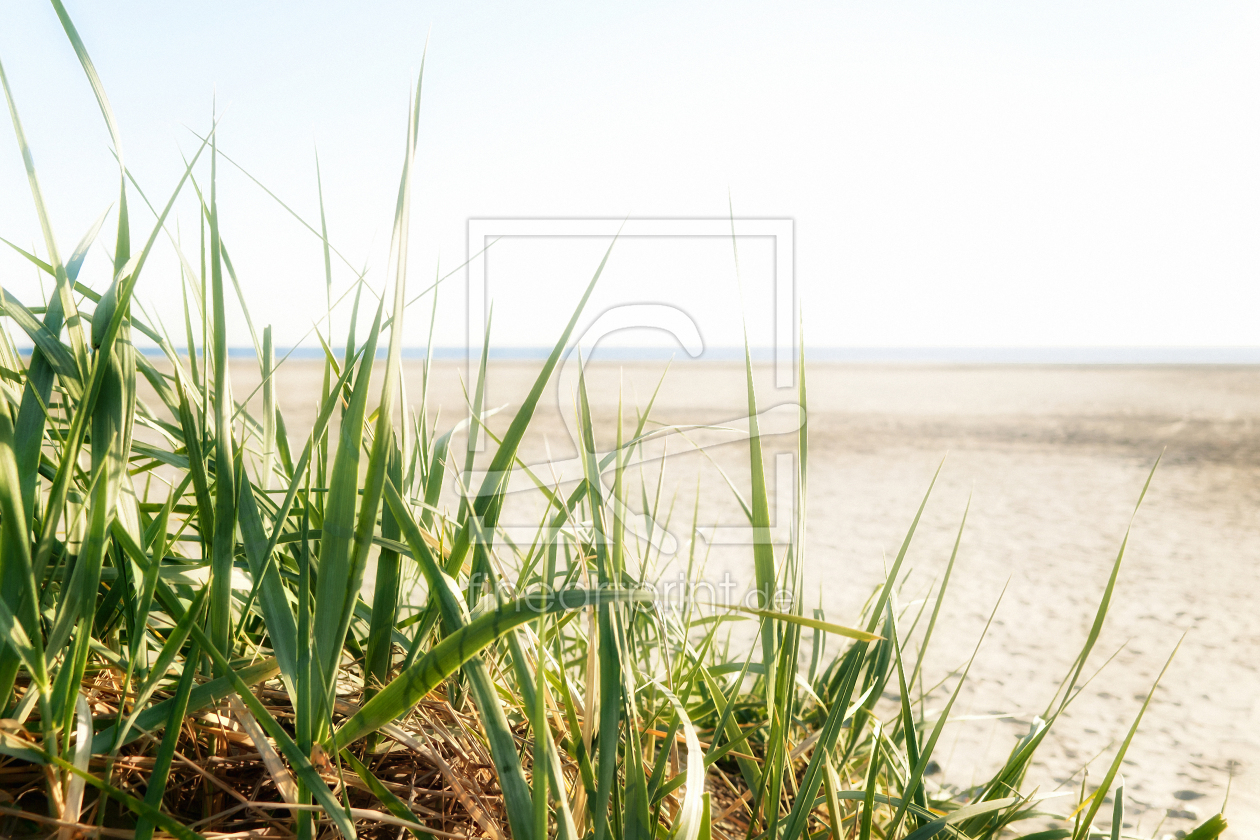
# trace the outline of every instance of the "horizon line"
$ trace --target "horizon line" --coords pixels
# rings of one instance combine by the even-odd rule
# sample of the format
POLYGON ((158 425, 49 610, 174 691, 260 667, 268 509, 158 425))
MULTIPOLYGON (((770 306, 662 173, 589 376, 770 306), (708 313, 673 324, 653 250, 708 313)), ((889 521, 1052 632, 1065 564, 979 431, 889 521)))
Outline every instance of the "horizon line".
MULTIPOLYGON (((1173 346, 1139 345, 1018 346, 1002 345, 942 346, 839 346, 813 347, 805 346, 806 361, 817 363, 972 364, 1155 365, 1260 365, 1260 346, 1221 346, 1199 345, 1173 346)), ((682 349, 658 346, 599 346, 586 357, 591 361, 673 361, 682 363, 743 362, 745 351, 741 346, 710 346, 695 358, 682 349)), ((504 361, 545 361, 553 346, 506 346, 489 348, 489 359, 504 361)), ((480 347, 434 346, 433 360, 454 361, 481 358, 480 347)), ((275 347, 276 359, 312 360, 325 358, 321 347, 275 347)), ((748 348, 753 362, 773 362, 776 357, 776 348, 762 345, 748 348)), ((246 345, 227 348, 230 359, 258 358, 254 347, 246 345)), ((426 346, 403 347, 403 359, 417 360, 426 358, 426 346)), ((156 345, 136 347, 148 357, 165 355, 156 345)), ((377 359, 386 359, 388 349, 378 348, 377 359)), ((332 348, 336 356, 344 356, 345 346, 332 348)), ((182 358, 189 355, 184 347, 177 351, 182 358)), ((32 349, 24 346, 18 350, 25 355, 32 349)))

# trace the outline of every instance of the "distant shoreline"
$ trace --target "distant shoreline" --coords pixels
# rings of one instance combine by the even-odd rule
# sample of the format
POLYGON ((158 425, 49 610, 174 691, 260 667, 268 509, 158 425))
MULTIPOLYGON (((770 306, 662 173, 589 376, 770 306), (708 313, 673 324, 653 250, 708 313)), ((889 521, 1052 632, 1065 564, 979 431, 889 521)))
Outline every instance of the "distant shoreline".
MULTIPOLYGON (((805 347, 806 361, 811 363, 967 365, 1260 365, 1260 347, 1115 347, 805 347)), ((682 348, 658 347, 614 347, 598 347, 588 358, 593 361, 645 362, 673 360, 677 363, 742 362, 745 356, 743 347, 712 347, 694 359, 682 348)), ((542 361, 550 354, 551 347, 491 347, 490 360, 542 361)), ((275 350, 276 359, 317 360, 324 358, 320 347, 279 348, 275 350)), ((448 361, 466 360, 469 356, 464 347, 434 347, 433 360, 448 361)), ((750 352, 754 362, 771 362, 775 359, 773 347, 753 347, 750 352)), ((256 358, 253 347, 233 347, 228 350, 230 358, 256 358)), ((403 359, 416 360, 425 358, 426 350, 423 346, 402 349, 403 359)), ((140 346, 139 350, 147 356, 164 355, 155 347, 140 346)), ((378 348, 378 357, 384 359, 385 348, 378 348)), ((337 356, 344 354, 344 348, 333 348, 337 356)), ((28 347, 19 349, 24 356, 30 354, 28 347)))

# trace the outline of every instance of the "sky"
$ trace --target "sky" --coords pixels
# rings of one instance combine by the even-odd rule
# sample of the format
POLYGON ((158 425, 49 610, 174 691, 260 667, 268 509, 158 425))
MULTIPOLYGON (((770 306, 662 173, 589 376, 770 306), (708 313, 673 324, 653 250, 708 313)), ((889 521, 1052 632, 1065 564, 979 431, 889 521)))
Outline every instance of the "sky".
MULTIPOLYGON (((89 2, 65 0, 102 79, 121 128, 126 163, 153 202, 164 201, 218 109, 218 146, 309 222, 318 226, 317 149, 331 242, 347 260, 334 265, 334 294, 342 293, 365 266, 372 289, 389 287, 389 241, 405 139, 409 91, 425 63, 407 283, 417 293, 443 274, 434 343, 460 346, 469 330, 465 290, 470 220, 477 231, 516 230, 516 220, 551 220, 528 236, 505 236, 473 265, 475 334, 482 328, 481 297, 494 306, 492 340, 502 347, 552 343, 608 246, 608 235, 581 235, 588 220, 734 220, 735 244, 687 226, 617 242, 591 307, 592 317, 625 302, 675 307, 694 322, 707 345, 766 344, 783 341, 782 324, 798 318, 809 346, 1256 346, 1260 337, 1260 4, 1241 2, 1037 2, 753 4, 89 2), (741 236, 767 227, 757 220, 790 220, 786 235, 741 236), (789 283, 800 309, 782 310, 781 284, 789 283)), ((64 256, 117 196, 117 168, 90 88, 50 4, 13 0, 5 5, 0 52, 64 256)), ((280 346, 305 341, 326 310, 321 242, 249 180, 221 159, 218 194, 223 233, 256 327, 271 323, 280 346)), ((13 132, 0 128, 0 236, 46 253, 13 132)), ((163 240, 140 283, 138 297, 171 331, 181 330, 179 270, 172 247, 163 240)), ((0 284, 33 306, 42 294, 30 265, 10 252, 0 255, 0 284)), ((196 207, 184 200, 170 228, 195 263, 199 246, 196 207)), ((432 298, 423 298, 404 320, 404 343, 426 344, 432 298)), ((109 232, 92 251, 82 277, 97 289, 108 282, 109 232)), ((671 341, 665 333, 630 330, 611 340, 640 345, 671 341)), ((153 224, 132 194, 137 238, 153 224)), ((234 318, 230 342, 251 343, 243 317, 234 318)), ((334 334, 349 318, 344 304, 334 320, 334 334)))

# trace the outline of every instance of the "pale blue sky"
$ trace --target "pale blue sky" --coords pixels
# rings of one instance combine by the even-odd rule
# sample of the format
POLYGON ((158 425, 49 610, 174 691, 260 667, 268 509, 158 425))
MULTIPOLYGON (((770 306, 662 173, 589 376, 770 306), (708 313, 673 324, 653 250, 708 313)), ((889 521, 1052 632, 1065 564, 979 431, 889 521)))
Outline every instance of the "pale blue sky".
MULTIPOLYGON (((313 145, 319 143, 333 241, 381 287, 403 142, 407 93, 429 37, 409 280, 415 289, 463 259, 468 217, 721 217, 732 199, 736 216, 795 218, 796 279, 809 342, 818 345, 1258 345, 1260 334, 1260 7, 1253 3, 556 4, 100 3, 66 0, 113 102, 129 165, 155 198, 170 188, 194 139, 184 126, 204 130, 217 91, 221 145, 306 216, 317 217, 313 145)), ((5 4, 0 49, 65 253, 114 197, 116 179, 105 130, 85 80, 49 4, 19 0, 5 4)), ((317 243, 235 173, 225 173, 220 194, 225 234, 257 321, 275 323, 279 343, 292 342, 323 311, 322 260, 317 243)), ((496 340, 507 345, 548 344, 590 269, 587 254, 559 254, 496 292, 496 340)), ((0 128, 0 236, 43 249, 12 131, 0 128)), ((688 306, 703 306, 716 344, 738 336, 740 308, 733 275, 698 270, 688 306)), ((174 262, 163 256, 147 272, 139 293, 174 326, 174 262)), ((627 267, 606 290, 606 302, 669 294, 627 267)), ((441 317, 440 345, 463 340, 462 278, 455 278, 441 317)), ((1 283, 28 299, 38 297, 30 270, 7 254, 0 256, 1 283)), ((98 250, 84 273, 95 284, 104 282, 105 261, 98 250)), ((409 321, 407 343, 423 344, 426 316, 409 321)), ((196 242, 192 207, 180 214, 185 242, 196 242)))

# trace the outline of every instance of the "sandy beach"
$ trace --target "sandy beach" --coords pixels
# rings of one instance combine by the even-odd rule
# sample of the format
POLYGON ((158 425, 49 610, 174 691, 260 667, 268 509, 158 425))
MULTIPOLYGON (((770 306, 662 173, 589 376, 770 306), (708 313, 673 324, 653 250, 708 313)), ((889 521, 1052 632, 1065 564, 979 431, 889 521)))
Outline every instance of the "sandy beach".
MULTIPOLYGON (((963 786, 993 770, 1050 700, 1081 647, 1147 475, 1161 451, 1165 454, 1134 524, 1114 601, 1087 675, 1120 651, 1055 727, 1028 780, 1044 790, 1079 788, 1083 764, 1098 781, 1172 649, 1186 636, 1156 693, 1122 770, 1132 799, 1126 820, 1147 837, 1163 819, 1161 834, 1184 830, 1220 809, 1228 786, 1230 824, 1241 836, 1260 828, 1260 673, 1260 619, 1253 607, 1260 583, 1260 369, 1248 367, 1111 367, 812 365, 807 373, 810 435, 806 591, 836 621, 850 624, 895 554, 940 461, 946 459, 906 562, 911 576, 898 598, 911 609, 943 571, 970 494, 971 506, 955 572, 925 669, 928 688, 965 663, 1004 587, 1003 599, 939 749, 944 771, 933 780, 963 786)), ((737 441, 705 450, 711 459, 670 442, 663 498, 678 492, 673 532, 686 539, 698 475, 701 525, 739 524, 739 510, 714 465, 720 465, 746 493, 747 444, 737 441)), ((742 365, 674 364, 652 411, 660 423, 713 423, 745 416, 742 365)), ((627 418, 647 402, 665 365, 602 363, 588 371, 593 415, 611 442, 620 393, 627 418)), ((304 435, 312 419, 320 366, 289 361, 279 377, 278 398, 292 435, 304 435)), ((529 464, 575 455, 552 384, 522 453, 529 464)), ((488 405, 506 407, 489 424, 501 432, 532 381, 537 362, 492 363, 488 405)), ((462 364, 436 364, 428 396, 446 429, 463 415, 462 364)), ((750 579, 751 552, 740 545, 713 546, 705 575, 750 579)), ((796 399, 794 391, 776 391, 766 369, 758 369, 761 407, 796 399)), ((259 381, 253 361, 237 360, 232 371, 238 398, 259 381)), ((409 402, 420 399, 420 363, 408 362, 405 375, 409 402)), ((767 454, 794 449, 793 435, 766 437, 767 454)), ((647 466, 650 483, 656 482, 656 462, 647 466)))

